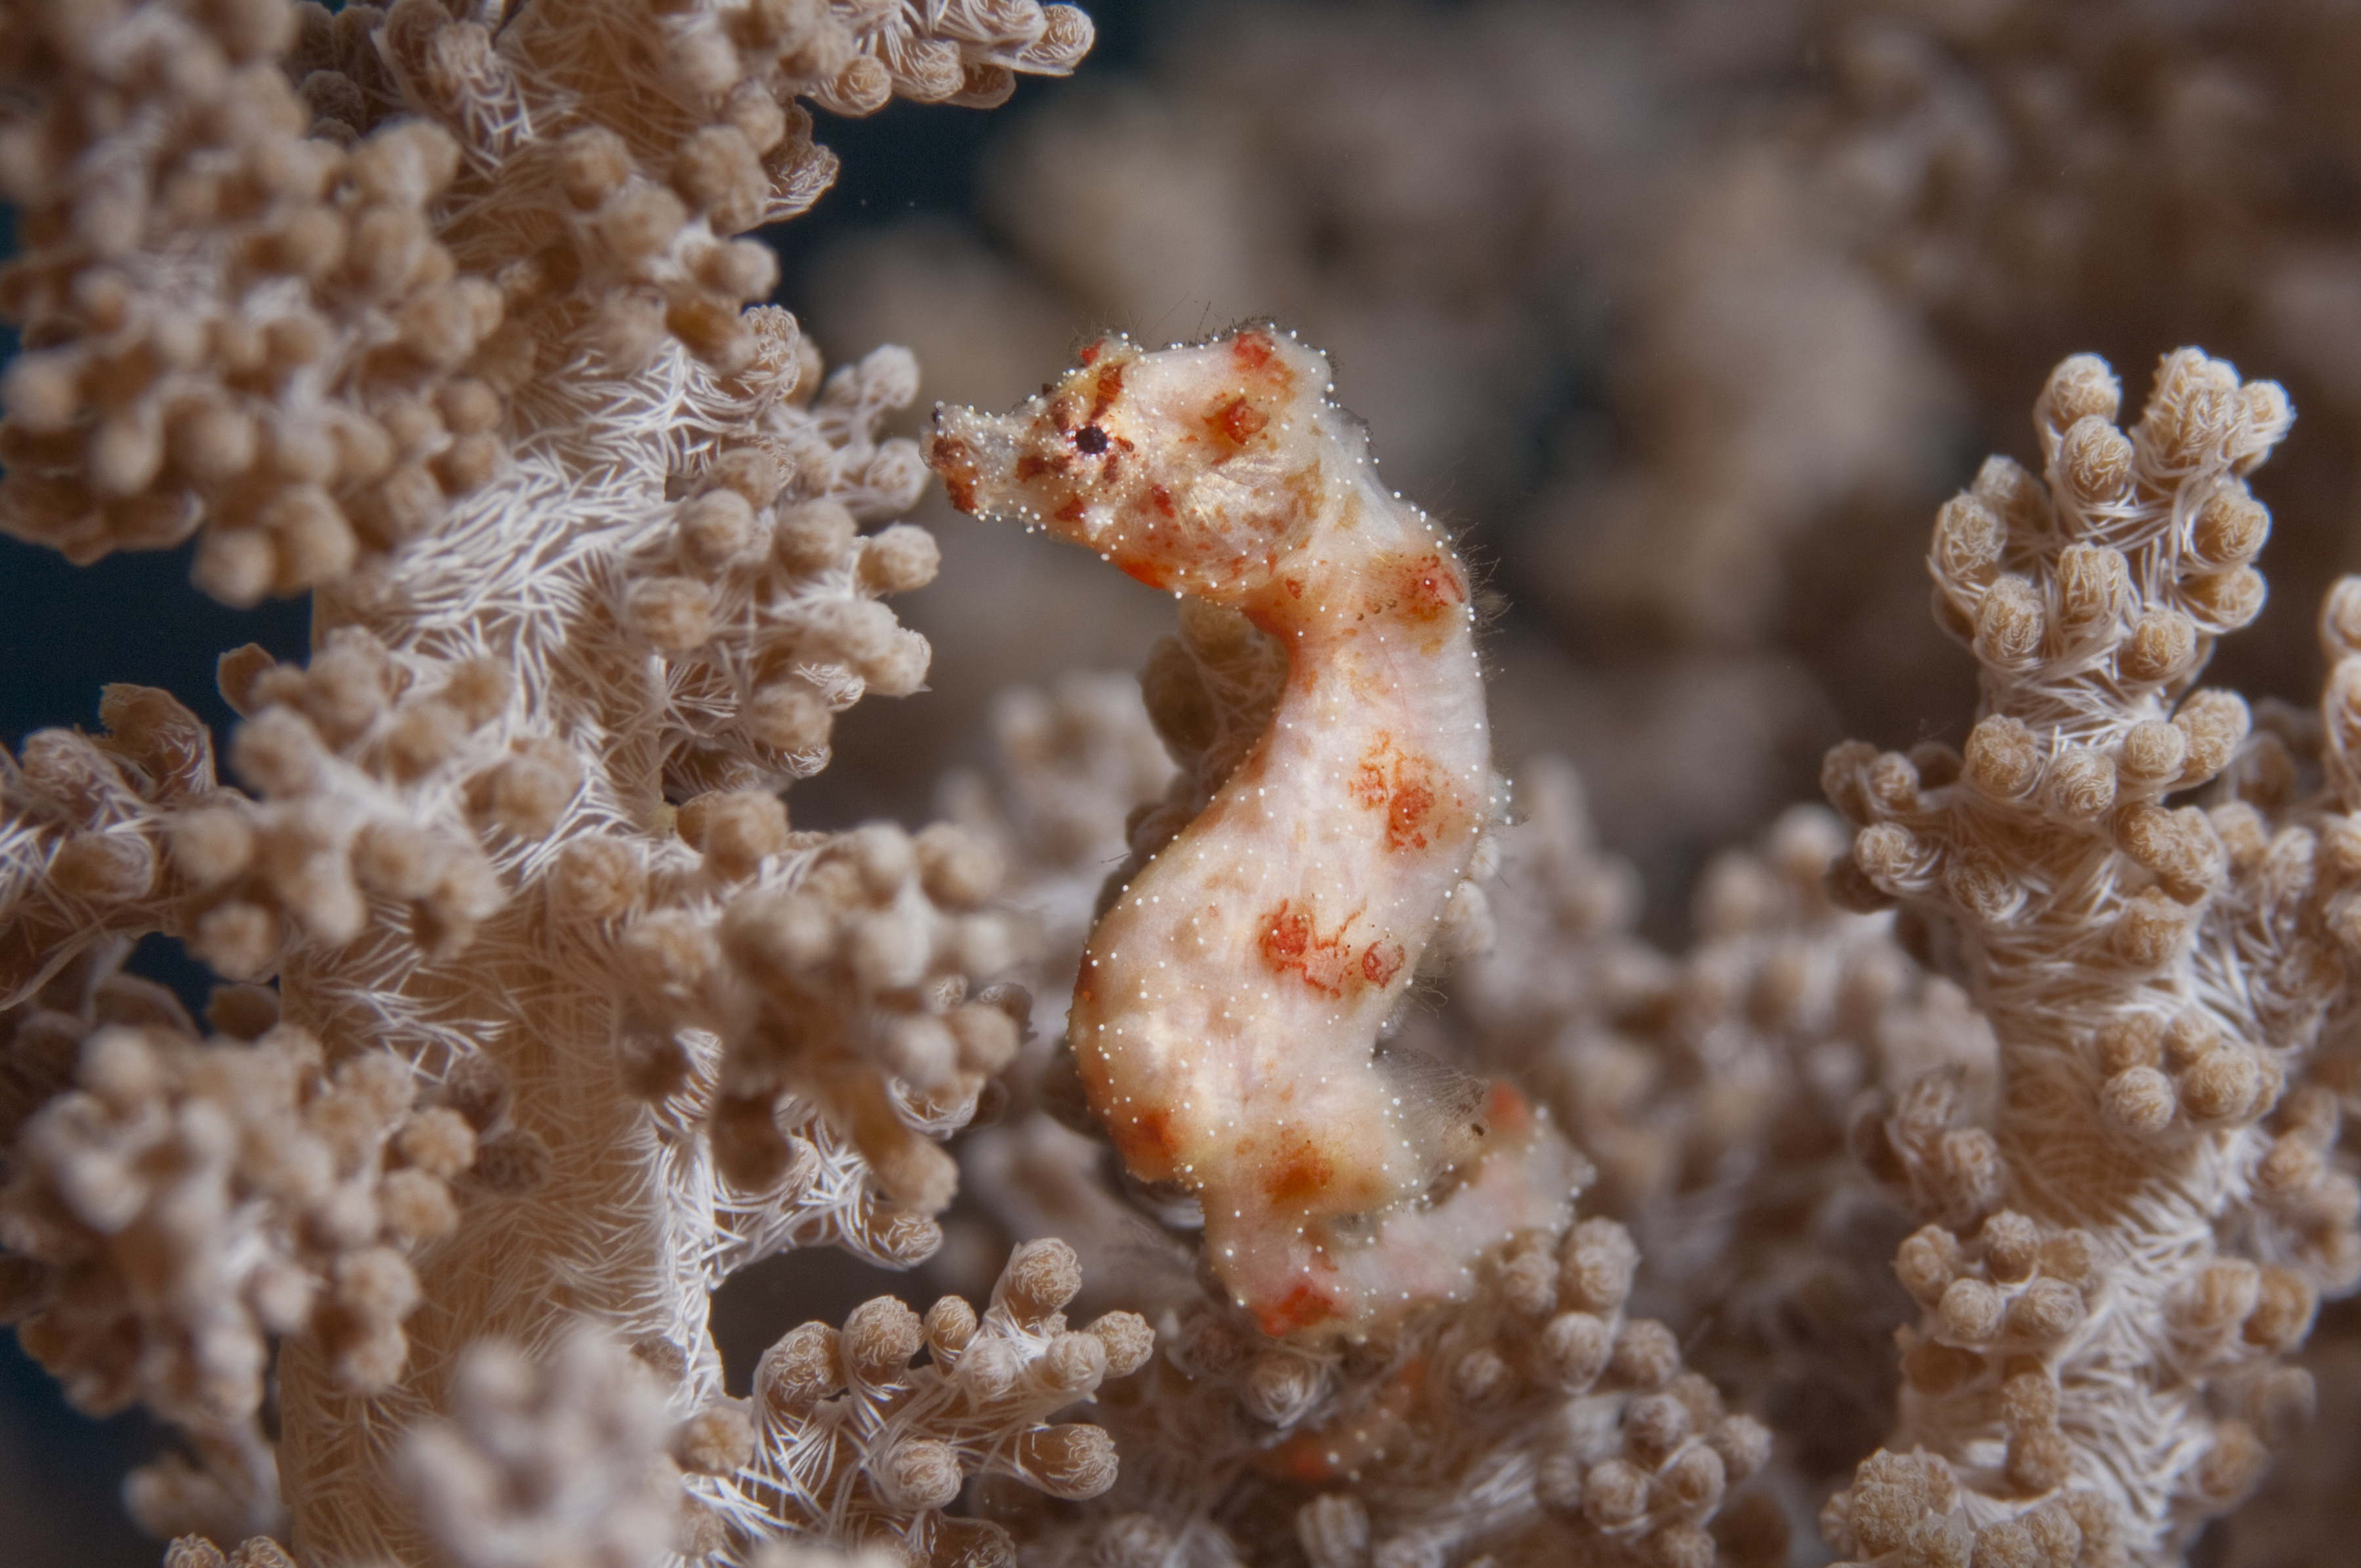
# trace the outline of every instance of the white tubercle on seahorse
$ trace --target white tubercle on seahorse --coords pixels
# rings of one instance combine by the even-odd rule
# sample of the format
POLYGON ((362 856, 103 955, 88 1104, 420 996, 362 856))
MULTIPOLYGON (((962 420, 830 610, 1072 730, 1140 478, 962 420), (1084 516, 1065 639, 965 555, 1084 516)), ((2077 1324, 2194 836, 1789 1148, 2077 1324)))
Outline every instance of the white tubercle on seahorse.
POLYGON ((1288 650, 1288 679, 1268 729, 1202 813, 1135 878, 1091 933, 1067 1031, 1092 1106, 1137 1179, 1188 1187, 1201 1201, 1211 1263, 1268 1333, 1362 1334, 1415 1303, 1469 1295, 1477 1257, 1516 1232, 1566 1224, 1579 1160, 1512 1088, 1482 1085, 1438 1115, 1433 1074, 1394 1070, 1378 1049, 1379 1027, 1401 1001, 1494 807, 1488 729, 1466 573, 1440 528, 1378 484, 1360 424, 1330 402, 1326 357, 1282 334, 1254 329, 1151 354, 1118 337, 1093 343, 1061 382, 1004 417, 939 406, 928 455, 961 510, 1047 526, 1148 584, 1235 609, 1288 650))

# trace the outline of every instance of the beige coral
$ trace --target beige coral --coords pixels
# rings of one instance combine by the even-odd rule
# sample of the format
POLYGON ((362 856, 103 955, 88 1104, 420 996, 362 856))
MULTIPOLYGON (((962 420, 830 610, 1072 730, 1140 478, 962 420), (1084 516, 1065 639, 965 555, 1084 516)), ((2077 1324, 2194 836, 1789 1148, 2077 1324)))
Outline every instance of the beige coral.
POLYGON ((313 589, 315 646, 301 669, 244 649, 222 661, 236 790, 216 783, 205 727, 160 692, 113 687, 101 737, 44 730, 0 769, 0 1003, 107 984, 126 938, 165 931, 228 979, 275 985, 281 1032, 224 1047, 98 1028, 74 1086, 54 1019, 18 1025, 11 1204, 49 1227, 9 1241, 88 1299, 10 1263, 28 1338, 96 1409, 137 1392, 188 1430, 203 1469, 168 1463, 137 1490, 151 1523, 200 1523, 226 1541, 269 1529, 306 1562, 445 1552, 400 1485, 397 1434, 500 1404, 459 1369, 478 1341, 546 1358, 587 1316, 673 1370, 660 1400, 683 1416, 713 1404, 721 1369, 705 1326, 709 1290, 736 1267, 788 1246, 834 1244, 906 1266, 932 1248, 952 1176, 935 1142, 966 1119, 1018 1031, 982 984, 1012 956, 989 854, 955 830, 792 833, 775 791, 825 764, 833 716, 864 696, 917 690, 929 652, 880 601, 933 576, 931 541, 890 525, 924 479, 914 445, 881 427, 916 391, 909 356, 886 349, 830 375, 784 310, 741 310, 776 280, 771 252, 736 234, 806 208, 834 174, 798 98, 864 113, 892 94, 996 102, 1016 71, 1069 70, 1091 38, 1079 11, 1012 5, 445 7, 150 4, 11 6, 0 22, 0 70, 21 104, 0 161, 23 220, 4 296, 29 344, 5 381, 6 527, 79 558, 197 539, 198 586, 231 603, 313 589), (152 1278, 140 1215, 169 1199, 192 1274, 152 1278), (266 1366, 276 1378, 275 1444, 253 1423, 266 1366))
POLYGON ((765 1352, 755 1382, 755 1454, 741 1483, 775 1518, 832 1541, 896 1542, 936 1562, 1008 1561, 1015 1550, 1006 1530, 986 1519, 946 1517, 969 1475, 1003 1475, 1050 1497, 1078 1501, 1105 1493, 1118 1474, 1114 1441, 1099 1424, 1049 1419, 1096 1394, 1104 1379, 1127 1377, 1148 1361, 1155 1335, 1144 1319, 1126 1310, 1103 1314, 1082 1330, 1068 1330, 1062 1309, 1081 1288, 1081 1266, 1071 1248, 1053 1240, 1030 1243, 1013 1251, 983 1315, 957 1296, 939 1299, 922 1318, 893 1297, 879 1298, 856 1310, 840 1331, 815 1321, 792 1332, 765 1352), (929 1361, 911 1365, 923 1348, 929 1361))
POLYGON ((271 1450, 259 1420, 275 1339, 298 1334, 316 1343, 345 1387, 374 1394, 397 1381, 408 1349, 401 1326, 421 1299, 411 1258, 456 1228, 462 1179, 495 1180, 501 1149, 462 1111, 435 1099, 401 1059, 386 1051, 355 1055, 329 1072, 317 1040, 276 1020, 277 998, 256 987, 222 992, 214 1010, 224 1033, 203 1042, 170 993, 98 965, 71 970, 11 1018, 18 1070, 73 1055, 79 1066, 14 1133, 10 1180, 0 1191, 0 1231, 12 1255, 10 1311, 23 1346, 59 1376, 77 1407, 103 1415, 139 1401, 186 1428, 209 1464, 203 1474, 171 1458, 134 1476, 127 1497, 143 1523, 161 1535, 200 1529, 232 1539, 274 1523, 279 1504, 271 1450))
MULTIPOLYGON (((2331 1098, 2296 1087, 2345 976, 2333 922, 2345 802, 2335 786, 2335 683, 2328 705, 2325 797, 2306 802, 2284 740, 2246 746, 2249 710, 2235 696, 2191 688, 2212 639, 2251 620, 2263 598, 2251 561, 2268 522, 2243 479, 2284 433, 2290 414, 2279 390, 2187 349, 2166 357, 2138 423, 2118 431, 2114 378, 2088 356, 2061 363, 2036 408, 2048 482, 1996 458, 1938 521, 1932 556, 1938 615, 1982 665, 1982 713, 1962 754, 1929 751, 1914 761, 1851 742, 1829 754, 1829 795, 1861 828, 1830 885, 1848 902, 1900 901, 1916 950, 1960 977, 1993 1023, 2002 1074, 1990 1130, 1966 1124, 1955 1085, 1938 1075, 1905 1089, 1865 1130, 1865 1156, 1927 1223, 1897 1254, 1896 1271, 1927 1312, 1905 1343, 1902 1426, 1825 1516, 1832 1540, 1865 1560, 1938 1561, 1952 1536, 2073 1530, 2084 1560, 2169 1560, 2200 1520, 2238 1501, 2311 1400, 2307 1376, 2277 1361, 2305 1336, 2320 1290, 2350 1288, 2361 1269, 2342 1177, 2318 1160, 2331 1098), (2211 811, 2161 801, 2229 771, 2211 811)), ((2323 624, 2332 654, 2340 652, 2339 590, 2323 624)))

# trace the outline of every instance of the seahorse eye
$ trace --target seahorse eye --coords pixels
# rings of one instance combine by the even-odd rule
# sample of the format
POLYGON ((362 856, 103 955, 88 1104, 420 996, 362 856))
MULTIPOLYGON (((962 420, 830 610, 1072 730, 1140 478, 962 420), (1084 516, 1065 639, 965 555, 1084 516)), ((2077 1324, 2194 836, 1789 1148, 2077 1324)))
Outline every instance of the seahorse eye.
POLYGON ((1073 438, 1075 445, 1083 453, 1093 455, 1104 453, 1109 445, 1109 437, 1102 428, 1095 424, 1088 424, 1076 432, 1073 438))

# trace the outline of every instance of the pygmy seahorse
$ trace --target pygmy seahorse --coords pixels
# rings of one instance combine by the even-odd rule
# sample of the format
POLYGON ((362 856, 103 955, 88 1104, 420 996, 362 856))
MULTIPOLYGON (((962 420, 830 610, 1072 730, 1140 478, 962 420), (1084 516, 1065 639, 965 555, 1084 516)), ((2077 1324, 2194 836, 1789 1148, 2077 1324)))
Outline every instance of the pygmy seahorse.
POLYGON ((1287 649, 1287 681, 1267 731, 1201 813, 1134 878, 1091 933, 1067 1030, 1091 1105, 1136 1178, 1195 1192, 1214 1270, 1269 1333, 1361 1334, 1413 1303, 1466 1296, 1479 1255, 1520 1230, 1563 1228, 1574 1191, 1576 1157, 1512 1088, 1478 1085, 1439 1126, 1431 1071, 1398 1071, 1378 1047, 1380 1026, 1401 1002, 1495 805, 1488 721, 1466 573, 1440 528, 1378 484, 1360 424, 1329 401, 1329 362, 1290 336, 1250 328, 1196 345, 1147 353, 1120 336, 1092 343, 1061 381, 1005 417, 939 405, 928 455, 961 510, 1049 527, 1149 585, 1235 609, 1287 649))

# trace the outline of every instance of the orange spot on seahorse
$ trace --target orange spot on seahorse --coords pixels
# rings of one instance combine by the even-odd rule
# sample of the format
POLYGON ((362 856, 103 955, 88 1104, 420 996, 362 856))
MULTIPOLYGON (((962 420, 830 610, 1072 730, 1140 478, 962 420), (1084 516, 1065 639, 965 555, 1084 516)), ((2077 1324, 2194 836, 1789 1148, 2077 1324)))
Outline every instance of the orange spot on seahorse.
POLYGON ((1278 1338, 1296 1330, 1311 1326, 1334 1315, 1335 1305, 1333 1299, 1308 1281, 1298 1283, 1280 1301, 1257 1312, 1258 1326, 1267 1336, 1278 1338))
POLYGON ((1417 623, 1437 622, 1455 606, 1466 603, 1466 586, 1459 569, 1438 552, 1416 555, 1391 555, 1374 563, 1367 580, 1371 585, 1362 603, 1373 613, 1395 612, 1417 623))
POLYGON ((1261 1182, 1266 1196, 1275 1204, 1295 1204, 1326 1191, 1336 1179, 1334 1162, 1312 1137, 1299 1128, 1285 1128, 1279 1135, 1279 1146, 1261 1182))
POLYGON ((1423 756, 1402 753, 1395 745, 1389 733, 1381 732, 1376 743, 1363 755, 1347 787, 1355 801, 1364 808, 1385 811, 1388 849, 1397 851, 1426 848, 1435 826, 1437 796, 1432 763, 1423 756))
POLYGON ((1360 966, 1363 976, 1372 984, 1381 986, 1386 985, 1406 962, 1406 950, 1400 942, 1372 942, 1363 954, 1360 966))
POLYGON ((1422 619, 1431 619, 1444 612, 1450 606, 1466 602, 1466 589, 1457 569, 1438 554, 1429 554, 1413 563, 1406 573, 1406 584, 1414 611, 1422 619))
POLYGON ((1240 395, 1232 398, 1208 416, 1206 422, 1231 441, 1242 444, 1264 429, 1268 424, 1268 417, 1250 403, 1246 397, 1240 395))
POLYGON ((1265 961, 1278 972, 1296 971, 1309 986, 1332 997, 1342 996, 1351 968, 1351 955, 1344 936, 1353 920, 1349 917, 1330 933, 1320 933, 1309 911, 1295 909, 1292 900, 1283 900, 1264 921, 1258 945, 1265 961))
POLYGON ((1311 924, 1308 916, 1290 912, 1290 901, 1283 901, 1268 922, 1261 940, 1261 947, 1267 959, 1282 968, 1300 963, 1309 946, 1311 924))
POLYGON ((1269 364, 1276 345, 1268 334, 1258 330, 1249 329, 1238 334, 1233 345, 1232 352, 1235 362, 1243 367, 1253 370, 1262 369, 1269 364))
POLYGON ((1388 818, 1388 847, 1393 850, 1427 847, 1428 841, 1424 828, 1435 801, 1434 794, 1422 782, 1405 779, 1402 767, 1398 764, 1388 818))
POLYGON ((1165 1110, 1154 1110, 1137 1113, 1126 1123, 1117 1124, 1115 1131, 1120 1151, 1135 1167, 1157 1167, 1168 1162, 1173 1151, 1170 1136, 1170 1115, 1165 1110))

